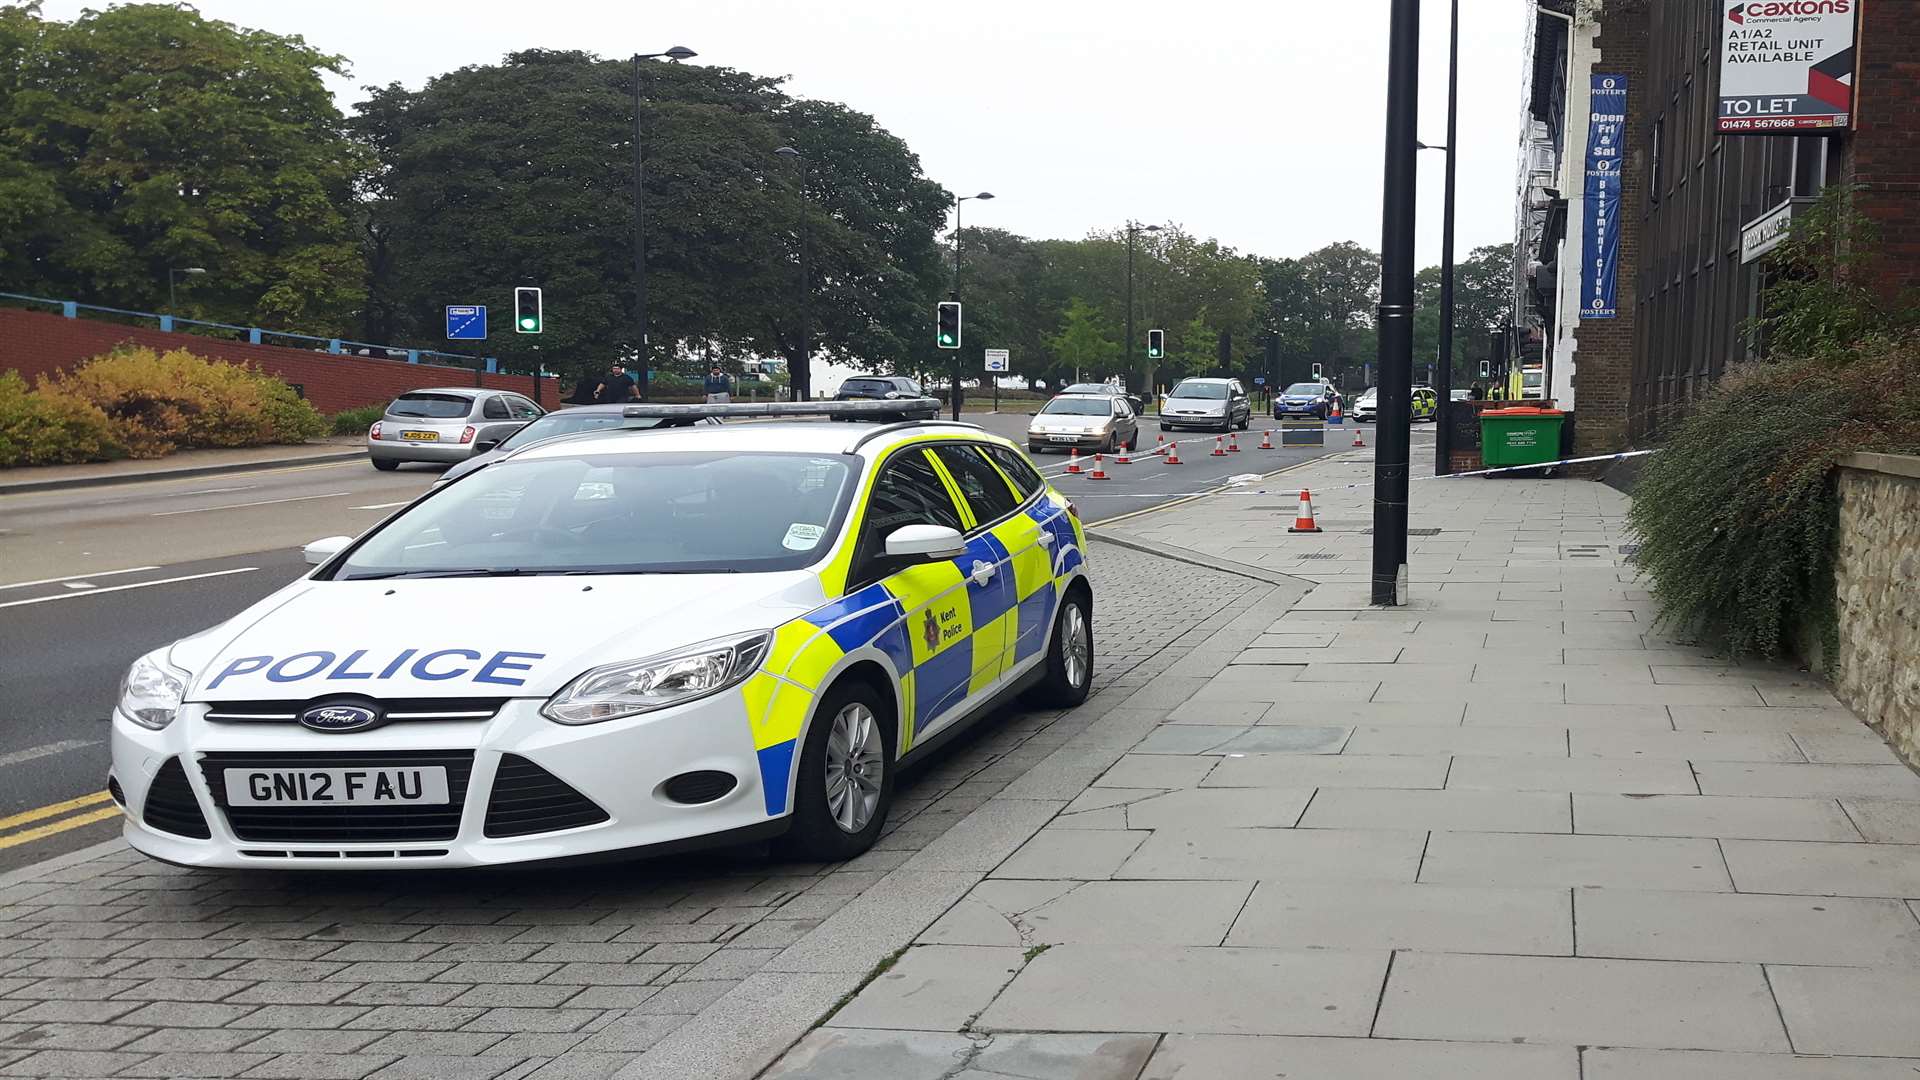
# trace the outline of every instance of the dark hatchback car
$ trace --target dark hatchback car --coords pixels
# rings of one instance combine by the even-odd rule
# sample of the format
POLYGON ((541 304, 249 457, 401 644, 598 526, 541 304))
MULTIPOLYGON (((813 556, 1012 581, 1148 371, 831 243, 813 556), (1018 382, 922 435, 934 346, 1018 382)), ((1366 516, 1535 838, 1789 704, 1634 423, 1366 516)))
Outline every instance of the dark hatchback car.
POLYGON ((834 397, 835 401, 901 401, 903 405, 899 419, 932 419, 938 416, 940 409, 938 400, 926 396, 916 380, 902 376, 853 376, 844 380, 834 397))

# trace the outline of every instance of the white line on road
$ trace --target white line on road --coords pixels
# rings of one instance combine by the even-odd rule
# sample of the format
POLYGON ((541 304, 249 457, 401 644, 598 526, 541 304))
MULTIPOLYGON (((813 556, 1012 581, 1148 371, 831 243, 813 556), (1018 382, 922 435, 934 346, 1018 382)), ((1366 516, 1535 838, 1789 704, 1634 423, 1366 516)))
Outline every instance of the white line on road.
POLYGON ((200 508, 195 508, 173 511, 157 512, 149 516, 171 516, 251 507, 346 496, 350 492, 336 492, 314 495, 267 500, 200 508))
POLYGON ((256 571, 259 567, 242 567, 199 574, 189 575, 77 592, 73 592, 0 603, 0 608, 31 605, 40 603, 94 596, 121 591, 256 571))
POLYGON ((51 578, 0 585, 0 590, 59 583, 67 581, 104 577, 160 569, 152 565, 116 570, 74 574, 51 578))
POLYGON ((0 767, 5 767, 59 754, 71 750, 100 745, 98 740, 65 740, 0 755, 0 767))
POLYGON ((378 510, 392 508, 406 505, 413 500, 403 500, 401 501, 358 506, 349 506, 349 510, 357 511, 378 510))

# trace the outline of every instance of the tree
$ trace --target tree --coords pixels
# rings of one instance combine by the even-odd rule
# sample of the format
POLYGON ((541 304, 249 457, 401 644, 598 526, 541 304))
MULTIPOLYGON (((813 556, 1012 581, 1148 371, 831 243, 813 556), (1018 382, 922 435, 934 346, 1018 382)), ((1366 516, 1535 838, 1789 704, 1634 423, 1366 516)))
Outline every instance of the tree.
POLYGON ((1169 356, 1161 366, 1164 381, 1170 382, 1184 377, 1213 375, 1218 365, 1218 332, 1210 325, 1203 311, 1182 324, 1169 356))
POLYGON ((1064 314, 1060 331, 1050 336, 1047 343, 1055 363, 1041 376, 1050 379, 1067 377, 1069 370, 1076 379, 1083 375, 1091 379, 1100 378, 1115 356, 1117 349, 1109 328, 1096 308, 1076 296, 1069 303, 1064 314))
POLYGON ((361 303, 363 289, 352 217, 354 184, 366 161, 349 139, 321 75, 345 75, 345 62, 291 38, 206 19, 188 7, 143 3, 82 12, 71 24, 41 19, 38 4, 0 8, 0 198, 0 272, 14 289, 148 311, 166 305, 169 268, 206 267, 180 295, 181 312, 211 319, 335 333, 361 303))
MULTIPOLYGON (((1486 245, 1473 249, 1466 259, 1456 262, 1455 275, 1453 353, 1453 386, 1462 388, 1478 377, 1478 362, 1489 354, 1489 332, 1501 324, 1512 305, 1512 248, 1507 245, 1486 245)), ((1438 364, 1440 268, 1428 267, 1416 274, 1416 314, 1414 324, 1414 363, 1417 378, 1423 376, 1426 364, 1438 364)))

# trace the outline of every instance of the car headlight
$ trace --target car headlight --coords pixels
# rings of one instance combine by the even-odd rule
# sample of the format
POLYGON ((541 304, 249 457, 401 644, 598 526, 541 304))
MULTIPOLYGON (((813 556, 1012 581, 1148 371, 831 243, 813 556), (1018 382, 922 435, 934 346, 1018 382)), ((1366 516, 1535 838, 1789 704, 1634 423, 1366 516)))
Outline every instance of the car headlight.
POLYGON ((191 674, 168 663, 165 648, 147 654, 135 660, 123 677, 117 710, 134 723, 153 730, 163 729, 173 721, 182 703, 191 674))
POLYGON ((702 698, 739 684, 755 671, 766 656, 772 640, 771 631, 745 637, 713 640, 667 654, 590 669, 563 687, 540 711, 553 722, 570 725, 589 724, 641 714, 702 698))

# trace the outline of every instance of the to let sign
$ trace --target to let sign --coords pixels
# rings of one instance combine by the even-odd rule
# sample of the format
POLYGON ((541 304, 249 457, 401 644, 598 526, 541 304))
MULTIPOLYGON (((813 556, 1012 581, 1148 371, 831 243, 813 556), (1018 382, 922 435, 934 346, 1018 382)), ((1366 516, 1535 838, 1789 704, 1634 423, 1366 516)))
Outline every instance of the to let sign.
POLYGON ((1721 10, 1717 131, 1730 134, 1794 134, 1810 130, 1841 131, 1850 129, 1856 77, 1856 37, 1860 9, 1868 0, 1720 0, 1721 10))

